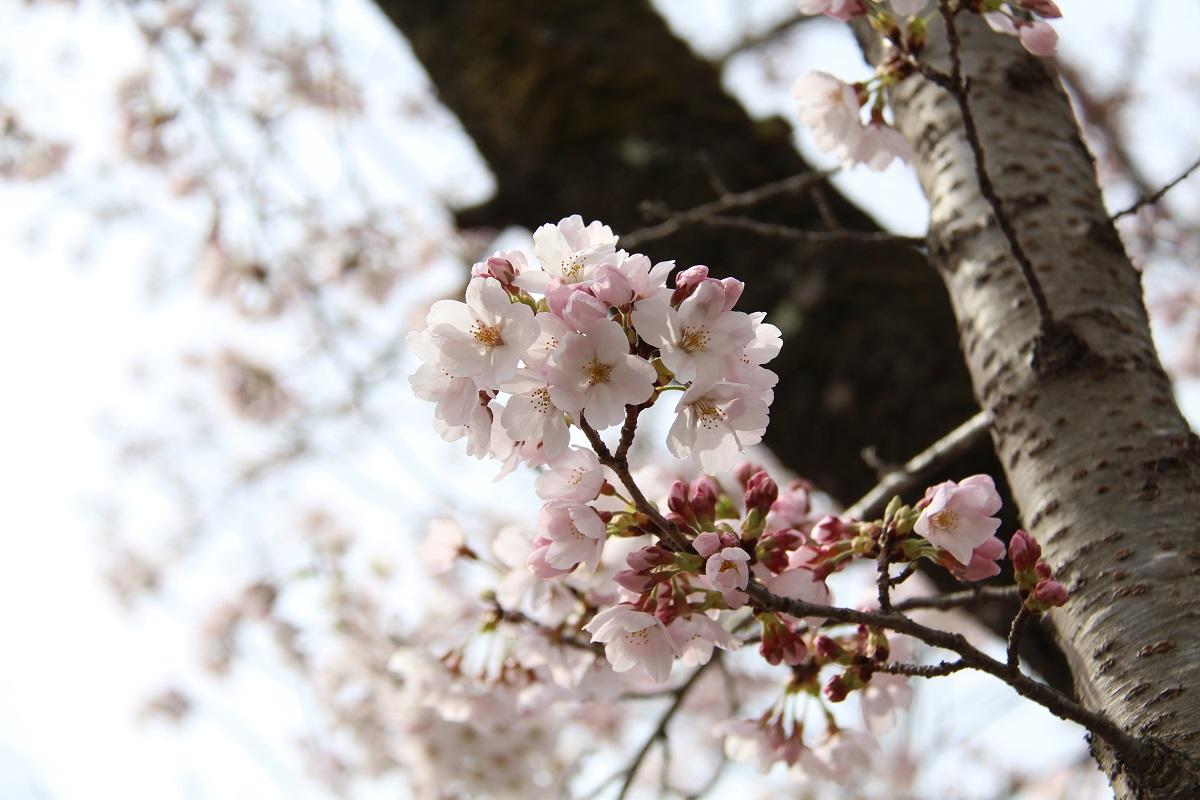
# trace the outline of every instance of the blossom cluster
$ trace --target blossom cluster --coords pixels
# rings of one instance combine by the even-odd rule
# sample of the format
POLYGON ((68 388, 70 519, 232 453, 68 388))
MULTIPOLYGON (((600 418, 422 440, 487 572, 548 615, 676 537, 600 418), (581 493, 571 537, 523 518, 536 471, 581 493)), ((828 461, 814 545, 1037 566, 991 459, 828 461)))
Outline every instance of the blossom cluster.
MULTIPOLYGON (((930 3, 926 0, 888 0, 886 4, 864 0, 799 0, 799 10, 807 14, 821 14, 844 21, 865 14, 883 37, 886 51, 872 80, 849 84, 825 72, 815 71, 800 76, 792 87, 800 120, 812 133, 818 148, 834 154, 847 165, 862 164, 879 172, 895 160, 908 161, 911 153, 907 142, 886 118, 888 90, 916 70, 925 45, 926 19, 920 14, 930 3)), ((966 0, 957 4, 956 11, 979 12, 994 30, 1017 36, 1028 51, 1037 56, 1053 56, 1057 45, 1057 34, 1047 20, 1063 16, 1053 0, 966 0)))
MULTIPOLYGON (((758 718, 734 721, 722 729, 728 754, 766 766, 782 762, 811 776, 844 780, 876 747, 868 734, 839 726, 829 707, 857 695, 867 730, 879 732, 911 701, 906 678, 884 667, 911 658, 912 643, 879 627, 838 625, 820 615, 831 606, 830 575, 870 561, 891 586, 891 567, 927 559, 967 582, 995 576, 1007 549, 999 537, 1001 498, 991 477, 980 475, 934 485, 911 507, 894 498, 881 519, 862 520, 819 513, 812 485, 798 479, 781 486, 766 470, 743 459, 743 450, 764 435, 776 376, 764 366, 781 351, 780 332, 759 314, 734 311, 744 285, 696 265, 669 279, 673 264, 616 249, 617 238, 607 226, 574 215, 535 231, 533 262, 517 251, 500 252, 474 266, 464 301, 441 300, 430 308, 425 329, 410 336, 409 344, 422 363, 410 380, 416 394, 435 404, 435 424, 446 440, 466 439, 468 454, 537 468, 534 490, 543 503, 533 530, 507 526, 491 545, 491 568, 499 575, 481 631, 493 666, 467 669, 470 645, 447 653, 422 695, 446 719, 498 720, 525 713, 548 695, 604 700, 624 678, 666 684, 676 663, 698 668, 712 661, 715 650, 738 651, 757 628, 758 658, 789 675, 775 704, 758 718), (670 390, 680 392, 665 449, 702 473, 691 480, 658 480, 656 489, 630 471, 626 458, 642 412, 670 390), (507 639, 494 643, 503 624, 532 624, 517 646, 507 639), (620 423, 620 442, 614 455, 600 433, 620 423), (452 676, 475 676, 469 687, 455 685, 452 676), (823 720, 815 738, 811 718, 823 720)), ((1067 599, 1031 538, 1017 531, 1009 548, 1026 612, 1040 614, 1067 599)), ((422 552, 438 573, 486 555, 442 527, 422 552)))
MULTIPOLYGON (((417 396, 435 403, 437 428, 447 440, 466 438, 469 455, 500 458, 509 470, 519 463, 548 466, 552 472, 539 482, 542 499, 559 501, 562 514, 584 516, 561 505, 594 500, 602 482, 598 462, 570 444, 572 426, 600 431, 623 422, 628 408, 651 406, 665 391, 681 391, 666 444, 676 457, 689 458, 709 473, 730 470, 745 447, 759 442, 766 427, 776 376, 763 366, 781 350, 780 331, 759 315, 732 310, 744 287, 736 278, 715 279, 704 265, 684 270, 667 286, 673 262, 652 263, 648 257, 616 249, 617 239, 608 226, 573 216, 541 227, 534 233, 534 265, 520 251, 500 252, 474 266, 464 301, 444 300, 432 305, 425 330, 409 335, 409 347, 424 363, 410 381, 417 396)), ((555 552, 551 564, 573 567, 555 552)))

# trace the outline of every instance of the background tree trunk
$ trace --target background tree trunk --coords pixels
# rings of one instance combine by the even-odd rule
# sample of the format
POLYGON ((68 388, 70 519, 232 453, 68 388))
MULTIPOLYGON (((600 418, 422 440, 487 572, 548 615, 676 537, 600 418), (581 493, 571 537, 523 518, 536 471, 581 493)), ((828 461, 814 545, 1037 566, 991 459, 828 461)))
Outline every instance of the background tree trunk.
MULTIPOLYGON (((1156 739, 1184 755, 1176 764, 1122 765, 1099 742, 1093 749, 1120 797, 1200 797, 1200 645, 1196 599, 1200 594, 1200 447, 1178 409, 1151 339, 1139 275, 1129 261, 1102 201, 1091 158, 1081 139, 1067 99, 1046 64, 1025 54, 1015 39, 994 34, 973 14, 959 16, 964 69, 991 179, 1033 265, 1055 320, 1070 329, 1080 341, 1049 340, 1036 368, 1032 348, 1041 331, 1030 291, 983 194, 956 100, 919 75, 906 80, 893 97, 899 125, 916 152, 916 165, 931 206, 931 255, 950 292, 971 377, 981 404, 994 416, 993 437, 1022 516, 1073 597, 1049 616, 1073 671, 1079 699, 1139 736, 1156 739)), ((931 62, 950 72, 943 27, 931 28, 931 62)))

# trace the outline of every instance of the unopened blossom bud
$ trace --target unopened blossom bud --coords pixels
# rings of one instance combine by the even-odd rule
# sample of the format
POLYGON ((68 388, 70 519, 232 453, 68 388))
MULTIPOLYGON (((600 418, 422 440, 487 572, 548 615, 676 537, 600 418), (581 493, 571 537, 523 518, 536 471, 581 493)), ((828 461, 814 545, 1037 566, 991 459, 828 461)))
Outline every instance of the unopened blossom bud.
POLYGON ((708 267, 701 265, 696 265, 678 273, 675 279, 675 290, 671 298, 671 305, 676 306, 693 293, 702 282, 708 278, 708 267))
POLYGON ((630 569, 626 569, 617 572, 613 577, 613 580, 626 589, 637 594, 641 594, 657 583, 656 578, 652 575, 630 569))
POLYGON ((847 528, 844 522, 836 516, 828 515, 817 522, 811 533, 812 540, 820 544, 827 544, 846 538, 847 528))
POLYGON ((486 261, 487 270, 489 274, 505 286, 511 285, 516 275, 516 270, 512 262, 509 258, 497 255, 489 257, 486 261))
POLYGON ((655 567, 665 565, 673 561, 673 554, 661 546, 655 545, 650 545, 631 552, 626 557, 627 564, 631 569, 641 572, 649 571, 655 567))
POLYGON ((760 470, 751 477, 746 485, 744 500, 747 511, 757 511, 763 515, 767 514, 772 506, 778 498, 779 494, 778 486, 766 471, 760 470))
POLYGON ((723 311, 731 311, 744 291, 744 283, 736 278, 728 277, 720 280, 720 282, 724 290, 725 301, 723 307, 723 311))
POLYGON ((1034 590, 1034 597, 1038 602, 1050 607, 1056 607, 1064 605, 1068 599, 1068 591, 1062 584, 1052 579, 1044 579, 1039 581, 1034 590))
POLYGON ((583 290, 578 290, 569 293, 560 315, 565 323, 578 331, 584 331, 592 327, 594 323, 607 318, 608 308, 605 303, 583 290))
POLYGON ((701 524, 709 523, 713 520, 718 499, 718 488, 716 482, 708 476, 700 476, 694 480, 689 487, 688 494, 688 501, 694 515, 701 524))
POLYGON ((671 486, 668 494, 667 503, 669 510, 686 517, 690 514, 690 506, 688 502, 688 488, 687 484, 680 480, 675 480, 671 486))
POLYGON ((693 542, 693 547, 699 555, 707 559, 723 547, 721 535, 714 531, 709 531, 700 534, 693 542))
POLYGON ((596 268, 591 285, 592 292, 598 299, 611 306, 619 307, 628 304, 633 297, 634 291, 628 278, 622 271, 612 264, 603 264, 596 268))
POLYGON ((1022 572, 1034 568, 1041 556, 1041 549, 1037 542, 1027 533, 1023 530, 1017 530, 1013 535, 1008 546, 1008 554, 1015 571, 1022 572))
POLYGON ((1048 579, 1052 577, 1052 572, 1050 566, 1044 561, 1038 561, 1034 568, 1037 575, 1040 579, 1048 579))
POLYGON ((830 661, 835 661, 843 655, 844 650, 838 642, 830 636, 822 635, 817 637, 814 643, 818 654, 822 657, 830 661))
POLYGON ((823 693, 828 700, 835 703, 844 701, 849 694, 849 689, 842 675, 833 675, 828 679, 823 688, 823 693))

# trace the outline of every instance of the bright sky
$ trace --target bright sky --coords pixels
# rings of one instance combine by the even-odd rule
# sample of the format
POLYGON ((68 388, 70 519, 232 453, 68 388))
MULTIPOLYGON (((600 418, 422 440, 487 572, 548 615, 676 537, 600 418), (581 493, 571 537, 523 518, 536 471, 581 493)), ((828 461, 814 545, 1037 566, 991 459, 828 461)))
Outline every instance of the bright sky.
MULTIPOLYGON (((159 396, 130 380, 131 364, 169 358, 189 343, 207 340, 215 323, 206 303, 180 292, 156 307, 146 300, 145 262, 157 253, 134 231, 93 247, 86 211, 146 180, 125 170, 111 173, 131 185, 107 186, 95 179, 115 160, 112 86, 138 62, 141 45, 124 18, 105 3, 83 1, 79 13, 59 8, 29 10, 22 0, 0 0, 0 49, 10 73, 0 76, 0 97, 78 143, 63 186, 0 184, 0 266, 0 362, 8 377, 0 405, 0 497, 5 498, 5 555, 0 561, 0 626, 5 660, 0 675, 0 797, 7 798, 323 797, 301 778, 293 735, 315 725, 289 675, 269 664, 237 671, 230 691, 196 677, 193 632, 182 623, 202 600, 172 586, 163 607, 145 607, 132 617, 119 610, 98 574, 99 496, 121 480, 113 471, 112 443, 100 420, 169 413, 159 396), (178 731, 134 724, 134 710, 149 689, 176 679, 197 695, 204 711, 201 722, 178 731), (245 698, 253 698, 253 715, 245 714, 245 698)), ((1165 181, 1200 152, 1194 44, 1175 32, 1200 30, 1200 6, 1170 2, 1171 21, 1153 23, 1140 83, 1152 99, 1134 145, 1150 176, 1165 181), (1193 95, 1178 77, 1186 69, 1193 95)), ((468 199, 486 193, 488 178, 469 145, 434 127, 387 130, 357 130, 355 150, 383 193, 404 192, 437 213, 434 198, 468 199)), ((399 86, 420 86, 421 75, 406 49, 365 0, 334 2, 338 37, 354 74, 392 76, 399 86)), ((1105 76, 1120 68, 1118 48, 1107 46, 1144 4, 1062 1, 1065 18, 1059 25, 1066 57, 1105 76)), ((881 176, 859 169, 840 174, 837 184, 898 230, 918 234, 924 229, 924 203, 908 168, 894 167, 881 176)), ((462 460, 442 458, 447 447, 418 421, 397 445, 419 455, 419 462, 395 463, 381 446, 363 461, 389 488, 405 483, 397 475, 418 470, 448 479, 462 460)), ((720 51, 732 6, 724 0, 661 0, 672 22, 702 52, 720 51)), ((821 68, 851 78, 865 71, 850 41, 823 24, 809 26, 796 39, 805 56, 786 63, 789 69, 821 68)), ((789 98, 769 89, 750 59, 737 59, 726 73, 727 84, 757 113, 786 113, 789 98)), ((1001 708, 1004 690, 970 678, 947 682, 954 702, 1001 708)), ((1050 765, 1078 748, 1069 735, 1047 735, 1036 757, 1050 765)), ((992 730, 1010 741, 1024 736, 1020 714, 998 716, 992 730)), ((383 502, 360 513, 367 525, 393 526, 396 511, 383 502)), ((160 229, 190 231, 196 224, 167 209, 155 219, 160 229)), ((295 144, 301 153, 322 153, 323 139, 317 129, 295 144)), ((749 13, 767 20, 787 3, 754 2, 749 13)), ((1182 209, 1200 210, 1195 186, 1178 194, 1182 209)), ((805 154, 821 164, 831 164, 800 135, 805 154)), ((428 412, 412 402, 403 411, 420 422, 428 412)), ((427 514, 437 512, 436 502, 414 496, 427 514)), ((276 0, 277 11, 297 16, 295 6, 276 0)), ((518 495, 526 481, 516 478, 505 488, 518 495)), ((146 497, 147 516, 161 499, 146 497)))

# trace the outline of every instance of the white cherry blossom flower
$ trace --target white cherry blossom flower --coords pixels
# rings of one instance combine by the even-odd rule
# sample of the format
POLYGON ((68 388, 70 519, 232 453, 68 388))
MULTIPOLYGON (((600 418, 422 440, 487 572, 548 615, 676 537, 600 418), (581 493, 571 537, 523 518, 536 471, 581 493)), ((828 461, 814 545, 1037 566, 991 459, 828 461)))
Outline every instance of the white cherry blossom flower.
POLYGON ((558 624, 574 609, 576 601, 571 592, 557 582, 540 579, 531 572, 527 564, 530 554, 534 551, 532 534, 519 526, 509 525, 501 528, 492 544, 492 550, 500 564, 508 570, 496 586, 496 597, 503 608, 514 610, 528 609, 531 616, 541 623, 553 626, 558 624))
POLYGON ((992 478, 986 475, 974 475, 958 483, 947 481, 929 489, 926 495, 928 503, 921 513, 915 525, 915 532, 949 553, 963 565, 969 565, 974 550, 993 536, 1001 521, 993 515, 999 512, 1002 502, 992 478))
POLYGON ((813 71, 801 75, 793 85, 793 96, 798 102, 798 114, 801 121, 811 132, 818 147, 825 152, 837 152, 840 156, 854 147, 862 131, 859 97, 854 87, 825 72, 813 71))
POLYGON ((525 357, 526 364, 532 367, 542 367, 546 366, 566 335, 574 331, 558 316, 549 312, 539 312, 535 318, 539 325, 539 335, 525 357))
POLYGON ((585 504, 564 500, 555 500, 545 503, 539 513, 539 533, 551 541, 545 557, 550 566, 560 569, 572 569, 581 562, 592 572, 596 571, 603 549, 607 531, 604 523, 593 508, 585 504))
POLYGON ((574 446, 561 458, 552 464, 550 469, 540 474, 535 480, 535 491, 539 498, 546 500, 562 499, 583 503, 589 502, 596 498, 604 481, 604 475, 597 456, 590 450, 574 446))
POLYGON ((726 292, 720 281, 705 280, 676 309, 655 304, 640 304, 632 315, 634 325, 641 337, 659 350, 663 363, 682 381, 711 381, 721 377, 728 356, 741 351, 754 335, 749 317, 744 313, 725 310, 726 292))
POLYGON ((719 381, 708 385, 697 382, 685 391, 675 409, 677 415, 667 435, 667 448, 676 458, 689 459, 698 464, 705 473, 718 474, 733 469, 745 447, 759 443, 768 423, 768 404, 771 393, 748 385, 719 381))
POLYGON ((547 224, 540 226, 534 233, 534 254, 543 269, 526 271, 515 279, 516 285, 529 292, 544 293, 552 278, 567 284, 581 283, 590 280, 596 266, 613 256, 617 239, 610 228, 598 221, 594 221, 585 227, 579 214, 561 219, 556 225, 547 224))
POLYGON ((545 461, 555 461, 567 451, 570 435, 563 411, 555 406, 551 400, 548 382, 531 370, 521 369, 517 376, 502 385, 502 390, 512 394, 506 405, 501 420, 507 435, 516 441, 543 441, 545 461))
POLYGON ((605 643, 605 656, 615 672, 624 673, 640 665, 654 682, 663 683, 668 680, 675 655, 675 651, 663 623, 654 615, 637 610, 628 604, 620 604, 599 612, 583 629, 592 634, 592 642, 605 643))
POLYGON ((898 130, 891 126, 877 121, 863 127, 851 146, 847 146, 842 152, 843 159, 850 163, 860 163, 875 171, 881 171, 886 168, 896 159, 906 163, 911 160, 911 148, 898 130))
POLYGON ((510 302, 508 295, 497 281, 487 278, 473 278, 468 284, 465 303, 449 300, 438 301, 432 306, 427 319, 433 344, 438 348, 438 363, 451 377, 472 377, 481 388, 492 389, 515 374, 518 362, 539 336, 539 328, 529 307, 521 303, 510 302))
POLYGON ((435 417, 448 426, 464 426, 479 403, 479 390, 472 379, 451 377, 438 361, 438 352, 430 337, 430 331, 426 330, 410 333, 405 341, 410 351, 424 362, 408 379, 415 397, 435 403, 435 417))
POLYGON ((590 327, 585 334, 569 333, 559 345, 549 365, 548 377, 551 397, 555 405, 569 413, 582 412, 587 422, 597 429, 603 429, 623 420, 625 405, 640 404, 651 396, 657 375, 650 363, 629 353, 629 342, 621 326, 605 318, 590 327))
POLYGON ((725 378, 731 382, 745 384, 763 389, 772 388, 778 381, 778 375, 762 366, 776 357, 782 348, 781 332, 779 328, 764 321, 766 316, 765 312, 755 312, 748 315, 754 335, 739 354, 730 356, 724 372, 725 378))
POLYGON ((701 666, 711 659, 714 646, 727 651, 733 651, 740 648, 741 642, 717 622, 703 613, 694 613, 684 617, 676 618, 667 628, 667 632, 675 649, 683 663, 688 666, 701 666))

